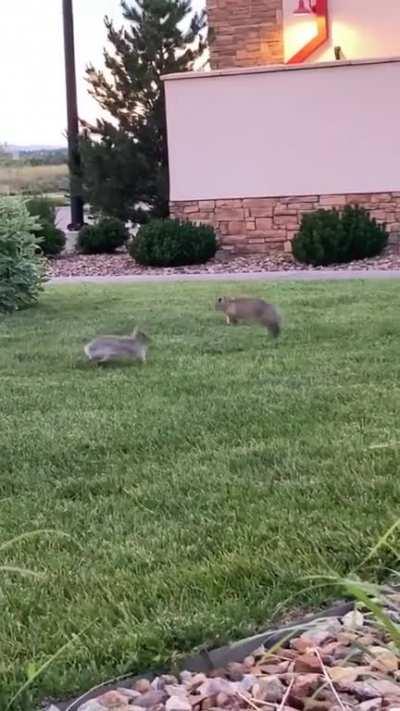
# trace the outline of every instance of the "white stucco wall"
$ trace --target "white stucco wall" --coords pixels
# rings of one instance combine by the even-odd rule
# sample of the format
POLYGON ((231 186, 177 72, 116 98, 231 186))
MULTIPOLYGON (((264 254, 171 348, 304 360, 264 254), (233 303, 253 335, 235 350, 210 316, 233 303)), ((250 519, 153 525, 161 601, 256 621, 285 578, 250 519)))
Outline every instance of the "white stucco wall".
MULTIPOLYGON (((400 56, 400 0, 329 0, 329 9, 331 37, 328 43, 310 58, 309 62, 334 61, 333 47, 341 45, 345 59, 359 59, 395 56, 400 56)), ((297 0, 283 0, 284 18, 284 39, 285 61, 295 54, 309 40, 316 35, 315 22, 311 17, 294 16, 293 11, 297 5, 297 0)))
POLYGON ((293 69, 281 68, 192 75, 166 80, 171 188, 172 201, 225 198, 365 192, 400 191, 400 60, 389 62, 346 64, 336 63, 326 66, 309 65, 293 69))

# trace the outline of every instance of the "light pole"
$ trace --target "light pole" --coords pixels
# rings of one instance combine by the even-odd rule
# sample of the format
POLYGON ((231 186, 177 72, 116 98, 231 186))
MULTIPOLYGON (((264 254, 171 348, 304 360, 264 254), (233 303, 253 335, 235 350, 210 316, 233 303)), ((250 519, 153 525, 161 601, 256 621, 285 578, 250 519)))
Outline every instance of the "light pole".
POLYGON ((75 65, 74 36, 74 28, 72 0, 62 0, 64 37, 66 90, 67 106, 67 124, 70 185, 71 213, 71 222, 67 228, 71 230, 78 230, 83 224, 83 207, 81 163, 79 145, 79 127, 77 105, 76 72, 75 65))

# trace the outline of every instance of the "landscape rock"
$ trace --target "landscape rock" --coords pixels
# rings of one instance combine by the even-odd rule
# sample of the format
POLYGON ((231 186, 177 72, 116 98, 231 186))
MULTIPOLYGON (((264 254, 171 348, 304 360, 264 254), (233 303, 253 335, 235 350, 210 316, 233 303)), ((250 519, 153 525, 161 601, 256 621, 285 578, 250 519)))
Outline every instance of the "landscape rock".
POLYGON ((235 690, 233 683, 223 678, 216 677, 218 678, 207 679, 207 681, 200 685, 198 689, 198 693, 202 696, 207 697, 215 696, 221 693, 225 693, 229 695, 233 695, 235 690))
POLYGON ((191 689, 194 689, 201 684, 208 680, 205 674, 195 674, 195 675, 191 677, 189 681, 189 685, 191 689))
POLYGON ((243 663, 232 662, 227 665, 227 670, 229 678, 233 681, 240 681, 243 677, 243 676, 247 671, 247 669, 243 663))
POLYGON ((285 688, 279 678, 275 677, 262 677, 253 685, 252 694, 255 699, 273 703, 277 703, 281 701, 285 692, 285 688))
MULTIPOLYGON (((192 673, 186 670, 180 672, 179 677, 180 681, 185 684, 188 683, 189 685, 193 677, 192 673)), ((204 678, 203 680, 207 679, 205 675, 200 675, 205 677, 204 678)))
POLYGON ((365 666, 337 666, 329 668, 329 675, 331 679, 334 683, 340 684, 345 687, 346 685, 351 684, 358 680, 360 676, 371 670, 365 666))
POLYGON ((304 654, 299 656, 295 661, 294 668, 295 672, 320 673, 321 671, 321 664, 317 656, 313 654, 304 654))
POLYGON ((335 636, 337 632, 333 625, 332 628, 317 628, 314 630, 310 629, 303 633, 299 639, 301 640, 309 646, 314 647, 319 647, 325 643, 332 640, 335 636))
POLYGON ((166 711, 192 711, 192 707, 191 702, 181 696, 171 696, 166 702, 165 707, 166 711))
POLYGON ((370 686, 376 690, 377 695, 388 696, 392 696, 400 701, 400 685, 394 682, 387 679, 380 679, 376 680, 374 679, 369 681, 370 686))
POLYGON ((139 692, 132 689, 121 687, 120 687, 116 690, 120 693, 124 695, 130 699, 134 699, 141 695, 140 694, 139 692))
POLYGON ((351 630, 356 629, 363 627, 364 623, 364 615, 356 609, 349 612, 342 618, 343 626, 347 629, 351 630))
POLYGON ((137 680, 134 685, 134 690, 142 694, 150 690, 151 686, 151 682, 147 679, 143 678, 138 680, 137 680))
POLYGON ((301 637, 297 637, 299 638, 292 639, 290 645, 291 643, 291 648, 294 649, 302 654, 309 652, 313 647, 314 646, 310 641, 306 640, 301 637))
POLYGON ((379 696, 387 696, 391 695, 400 700, 400 686, 391 681, 384 679, 377 680, 369 679, 361 682, 357 682, 347 685, 346 689, 355 695, 361 701, 373 699, 379 696))
POLYGON ((255 657, 250 655, 245 658, 243 662, 244 666, 248 669, 251 669, 255 664, 255 657))
POLYGON ((105 706, 102 704, 96 699, 91 699, 78 707, 78 711, 105 711, 105 706))
POLYGON ((266 652, 265 647, 264 645, 260 645, 257 649, 252 652, 252 656, 256 659, 265 655, 266 652))
POLYGON ((311 698, 307 698, 304 703, 304 707, 305 711, 332 711, 332 701, 328 700, 322 700, 311 698))
POLYGON ((106 710, 110 709, 114 710, 115 708, 128 705, 129 701, 128 697, 116 690, 110 690, 105 693, 97 698, 97 700, 106 710))
POLYGON ((291 690, 289 699, 303 700, 314 693, 321 684, 322 677, 318 674, 308 674, 300 675, 296 678, 291 690))
POLYGON ((164 688, 165 691, 170 697, 177 696, 186 698, 187 696, 188 691, 186 687, 181 685, 176 684, 172 685, 166 684, 164 688))
POLYGON ((378 669, 385 672, 394 672, 398 670, 399 666, 399 661, 395 653, 386 648, 384 648, 377 646, 372 646, 368 648, 368 654, 366 654, 366 659, 371 662, 371 666, 375 669, 378 669))
POLYGON ((217 695, 216 700, 216 705, 218 708, 227 706, 227 705, 231 704, 232 700, 232 697, 226 694, 222 693, 221 693, 217 695))
POLYGON ((135 705, 140 707, 149 709, 158 704, 163 703, 166 699, 167 695, 163 690, 159 690, 151 689, 136 699, 135 700, 135 705))
POLYGON ((212 696, 205 698, 201 703, 201 707, 202 711, 208 711, 213 708, 215 707, 216 701, 216 696, 212 696))
POLYGON ((284 661, 277 664, 263 664, 259 665, 258 670, 266 674, 283 674, 287 672, 291 663, 290 661, 284 661))
POLYGON ((358 707, 359 711, 379 711, 382 707, 382 698, 375 698, 362 702, 358 707))
POLYGON ((237 689, 242 693, 245 693, 251 690, 254 685, 257 681, 257 677, 255 675, 251 674, 248 674, 244 675, 240 682, 236 682, 235 687, 237 689))

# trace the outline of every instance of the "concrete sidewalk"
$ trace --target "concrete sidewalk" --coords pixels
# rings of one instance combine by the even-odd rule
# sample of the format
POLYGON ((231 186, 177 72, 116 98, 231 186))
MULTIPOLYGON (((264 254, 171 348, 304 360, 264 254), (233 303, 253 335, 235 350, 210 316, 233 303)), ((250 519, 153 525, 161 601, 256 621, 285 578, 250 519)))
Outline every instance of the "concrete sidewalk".
POLYGON ((126 284, 182 282, 227 281, 317 281, 368 279, 400 279, 400 270, 380 270, 376 269, 366 270, 327 270, 261 272, 239 273, 215 273, 148 275, 131 275, 98 277, 94 276, 57 277, 49 280, 48 285, 53 286, 57 285, 76 284, 126 284))

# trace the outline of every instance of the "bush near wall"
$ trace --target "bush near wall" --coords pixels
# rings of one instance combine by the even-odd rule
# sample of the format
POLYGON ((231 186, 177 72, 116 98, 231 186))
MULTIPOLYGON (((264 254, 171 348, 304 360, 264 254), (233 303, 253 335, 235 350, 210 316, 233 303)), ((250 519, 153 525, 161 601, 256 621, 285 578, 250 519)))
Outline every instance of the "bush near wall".
POLYGON ((300 229, 293 241, 293 255, 298 261, 315 266, 325 266, 336 263, 346 263, 379 255, 387 245, 389 237, 385 225, 379 225, 375 219, 370 217, 368 212, 363 207, 348 205, 340 213, 337 209, 329 210, 320 210, 303 215, 300 229))
POLYGON ((93 225, 85 225, 80 231, 78 237, 78 250, 84 254, 100 254, 102 253, 109 254, 114 252, 125 244, 129 237, 129 233, 124 223, 116 217, 104 217, 93 225))
POLYGON ((215 255, 217 248, 217 241, 214 229, 206 225, 197 225, 188 221, 181 221, 173 219, 154 219, 141 226, 137 234, 128 247, 131 256, 140 264, 146 266, 161 267, 180 266, 205 263, 215 255))

